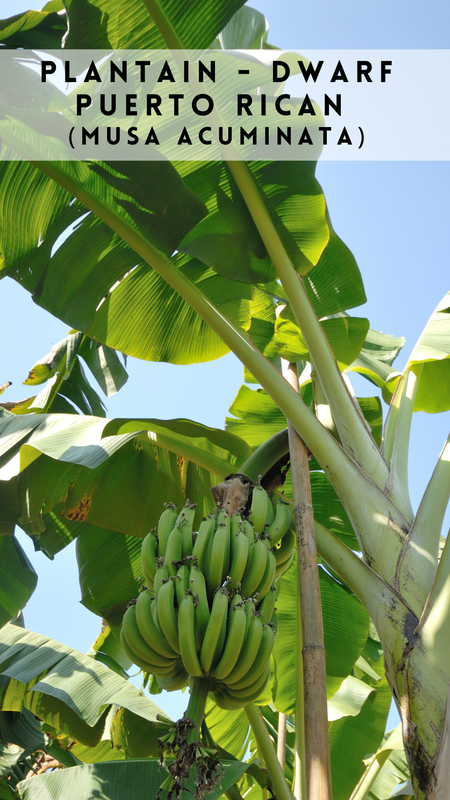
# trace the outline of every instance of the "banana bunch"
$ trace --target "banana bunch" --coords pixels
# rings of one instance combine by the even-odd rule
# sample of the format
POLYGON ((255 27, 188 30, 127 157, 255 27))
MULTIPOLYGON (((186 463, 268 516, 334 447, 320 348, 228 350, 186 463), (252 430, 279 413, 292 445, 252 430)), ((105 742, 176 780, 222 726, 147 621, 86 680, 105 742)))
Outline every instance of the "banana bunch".
POLYGON ((122 645, 129 658, 142 669, 155 675, 162 688, 172 690, 184 687, 190 677, 208 679, 219 707, 240 708, 260 695, 269 680, 271 655, 276 635, 276 617, 274 611, 276 596, 276 580, 292 562, 294 538, 290 528, 291 517, 289 507, 281 497, 274 506, 263 488, 255 485, 248 521, 235 514, 230 518, 226 510, 217 511, 202 519, 197 534, 193 530, 195 507, 188 501, 179 515, 172 504, 167 504, 156 529, 148 534, 142 544, 142 567, 147 587, 125 613, 121 634, 122 645))

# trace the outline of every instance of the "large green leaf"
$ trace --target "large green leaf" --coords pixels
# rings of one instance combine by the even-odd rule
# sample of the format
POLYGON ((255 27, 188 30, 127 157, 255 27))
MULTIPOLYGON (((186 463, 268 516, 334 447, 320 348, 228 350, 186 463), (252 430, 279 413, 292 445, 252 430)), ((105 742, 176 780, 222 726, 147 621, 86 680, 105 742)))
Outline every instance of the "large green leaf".
POLYGON ((392 367, 393 362, 406 341, 401 337, 396 337, 369 329, 365 341, 359 354, 353 363, 348 367, 348 371, 354 371, 361 374, 377 386, 383 388, 390 375, 400 375, 392 367))
POLYGON ((7 625, 0 631, 0 702, 1 710, 20 711, 23 703, 35 715, 57 730, 86 745, 95 746, 104 734, 107 708, 111 705, 123 707, 153 724, 154 740, 158 736, 156 715, 162 712, 155 704, 124 679, 93 659, 65 645, 42 636, 12 625, 7 625))
POLYGON ((429 413, 436 413, 450 409, 450 291, 440 302, 430 318, 415 347, 408 365, 416 372, 421 371, 414 409, 416 411, 425 411, 429 413))
MULTIPOLYGON (((357 716, 346 716, 331 723, 329 729, 333 792, 333 800, 347 800, 364 771, 365 767, 363 759, 377 750, 381 743, 383 738, 391 700, 391 693, 385 676, 383 659, 373 660, 368 656, 369 647, 364 655, 379 677, 378 682, 367 676, 362 679, 376 690, 370 693, 360 712, 357 716)), ((369 638, 368 642, 372 644, 371 653, 376 643, 369 638)), ((371 625, 371 636, 374 631, 371 625)))
MULTIPOLYGON (((125 4, 117 3, 112 0, 70 0, 66 3, 69 19, 69 35, 66 42, 66 47, 76 49, 161 49, 167 46, 156 24, 145 7, 141 0, 131 0, 125 4)), ((201 0, 196 4, 194 15, 189 0, 162 0, 160 5, 174 27, 185 49, 207 48, 235 13, 243 4, 242 0, 201 0)))
POLYGON ((0 627, 13 618, 26 604, 33 593, 37 583, 37 575, 21 546, 14 536, 0 536, 0 627))
POLYGON ((167 500, 184 506, 186 497, 198 504, 197 523, 213 504, 210 488, 231 472, 237 470, 253 451, 246 443, 232 434, 185 420, 162 421, 154 420, 118 420, 110 422, 97 418, 66 415, 45 415, 18 417, 7 415, 0 422, 0 451, 4 464, 1 476, 10 480, 0 481, 2 494, 10 505, 9 524, 19 523, 28 534, 41 537, 41 547, 49 554, 55 553, 79 534, 83 523, 142 537, 156 524, 167 500), (20 472, 20 485, 16 477, 20 472))
MULTIPOLYGON (((348 316, 343 316, 324 320, 321 324, 338 362, 344 367, 352 363, 360 352, 369 329, 369 321, 364 318, 356 318, 348 316)), ((300 360, 310 360, 309 352, 301 332, 294 319, 291 310, 287 308, 278 316, 275 326, 275 341, 277 349, 281 357, 291 362, 296 362, 300 360)))
POLYGON ((0 41, 8 48, 21 48, 60 49, 62 38, 66 31, 67 26, 65 14, 61 15, 55 12, 63 9, 62 2, 49 3, 42 11, 28 11, 0 21, 0 41))
MULTIPOLYGON (((18 788, 19 797, 25 800, 60 800, 63 796, 65 800, 117 800, 148 800, 155 797, 161 784, 168 776, 166 770, 162 770, 157 759, 134 759, 121 762, 90 764, 39 776, 19 783, 18 788)), ((224 774, 220 781, 220 785, 208 795, 208 800, 216 800, 240 778, 247 768, 247 764, 236 762, 224 762, 224 774)), ((183 794, 183 800, 187 800, 195 791, 194 775, 186 782, 186 790, 183 794)), ((161 800, 166 800, 167 790, 160 793, 161 800)))
MULTIPOLYGON (((369 617, 364 609, 354 596, 350 595, 322 569, 319 568, 320 587, 322 603, 326 659, 326 667, 331 693, 335 692, 344 679, 348 676, 366 644, 369 627, 369 617)), ((279 631, 275 645, 274 654, 277 670, 274 691, 274 702, 278 710, 290 714, 295 708, 297 681, 296 645, 297 639, 297 571, 294 561, 292 567, 285 573, 278 584, 277 597, 277 614, 279 622, 279 631)))

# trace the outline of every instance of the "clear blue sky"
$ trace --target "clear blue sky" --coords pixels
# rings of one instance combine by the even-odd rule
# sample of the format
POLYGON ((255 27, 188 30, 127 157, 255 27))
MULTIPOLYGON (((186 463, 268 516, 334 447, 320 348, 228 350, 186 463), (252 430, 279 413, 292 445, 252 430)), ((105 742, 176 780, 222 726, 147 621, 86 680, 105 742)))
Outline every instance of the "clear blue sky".
MULTIPOLYGON (((335 229, 355 254, 365 282, 368 304, 354 312, 369 317, 373 328, 404 337, 408 341, 398 362, 401 367, 437 303, 450 288, 448 263, 449 163, 321 163, 316 171, 324 190, 335 229)), ((269 41, 279 47, 300 49, 353 48, 445 48, 448 44, 450 9, 447 0, 432 0, 427 4, 413 0, 383 0, 376 2, 321 0, 304 4, 289 0, 263 0, 249 4, 264 12, 270 23, 269 41)), ((173 418, 183 416, 222 428, 225 415, 243 379, 242 368, 232 355, 218 362, 190 367, 177 367, 129 360, 130 379, 126 387, 108 402, 108 416, 173 418), (221 393, 215 391, 215 376, 220 377, 221 393), (223 392, 223 375, 227 376, 228 392, 223 392)), ((99 631, 99 620, 79 605, 79 593, 73 547, 65 549, 52 564, 25 543, 39 576, 39 585, 25 612, 26 626, 86 652, 99 631)), ((27 395, 21 384, 32 364, 50 350, 52 343, 66 335, 67 327, 37 307, 20 287, 8 279, 0 282, 1 302, 0 333, 4 343, 0 374, 0 386, 9 379, 14 382, 4 399, 17 399, 27 395)), ((416 507, 449 430, 449 414, 434 416, 416 414, 411 450, 410 471, 413 502, 416 507)), ((0 19, 31 7, 22 0, 0 0, 0 19)), ((371 386, 360 378, 355 385, 358 394, 372 394, 371 386)))

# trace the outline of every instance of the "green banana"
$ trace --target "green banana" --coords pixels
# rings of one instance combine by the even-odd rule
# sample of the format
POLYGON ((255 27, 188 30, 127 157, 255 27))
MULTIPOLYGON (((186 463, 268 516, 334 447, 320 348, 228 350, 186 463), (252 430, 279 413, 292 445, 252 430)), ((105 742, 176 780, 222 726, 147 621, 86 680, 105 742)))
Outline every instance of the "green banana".
POLYGON ((168 666, 161 666, 148 661, 142 658, 132 650, 127 641, 123 629, 121 629, 120 636, 120 640, 122 648, 129 659, 141 669, 150 674, 166 675, 168 676, 172 674, 174 669, 173 663, 168 666))
POLYGON ((150 664, 154 665, 156 671, 156 667, 172 667, 177 657, 169 658, 159 653, 147 644, 139 629, 136 618, 136 606, 132 605, 127 610, 124 615, 122 623, 123 632, 128 645, 131 651, 139 657, 150 664))
POLYGON ((182 532, 182 555, 183 561, 188 557, 192 556, 193 550, 193 536, 192 525, 187 519, 181 523, 180 527, 182 532))
POLYGON ((231 518, 231 534, 233 535, 237 535, 238 531, 241 529, 242 525, 242 519, 240 515, 241 514, 236 513, 235 512, 231 518))
POLYGON ((222 628, 225 627, 225 633, 228 610, 228 596, 225 590, 219 589, 216 593, 213 600, 210 618, 202 644, 200 656, 200 662, 205 673, 209 674, 219 648, 222 635, 222 628))
POLYGON ((182 664, 177 671, 171 676, 157 676, 157 681, 160 687, 168 691, 173 691, 177 690, 182 689, 186 686, 189 677, 185 670, 182 664))
POLYGON ((270 668, 265 676, 265 680, 259 688, 251 694, 240 697, 233 696, 229 691, 227 687, 222 686, 214 688, 214 696, 216 703, 220 708, 228 710, 237 710, 245 707, 249 703, 258 699, 264 690, 270 676, 270 668))
POLYGON ((144 586, 148 589, 152 591, 154 591, 154 582, 150 575, 148 574, 144 568, 142 570, 143 574, 142 577, 144 586))
POLYGON ((172 648, 178 653, 180 653, 180 648, 178 632, 178 622, 174 604, 175 594, 174 581, 171 579, 163 584, 158 594, 157 603, 157 612, 159 622, 162 632, 172 648))
POLYGON ((150 578, 153 584, 156 572, 156 560, 158 556, 158 540, 154 531, 151 531, 144 539, 142 543, 141 554, 141 560, 145 578, 150 578))
POLYGON ((233 692, 245 689, 255 683, 264 671, 270 659, 275 640, 275 635, 270 625, 264 625, 261 639, 257 654, 250 668, 244 676, 239 680, 230 681, 230 675, 227 681, 228 689, 233 692))
POLYGON ((226 512, 220 512, 218 524, 216 530, 208 548, 204 572, 205 576, 208 593, 211 596, 217 588, 221 586, 227 576, 230 562, 230 536, 231 520, 226 512))
POLYGON ((269 513, 269 503, 271 505, 269 498, 263 487, 258 484, 253 487, 250 515, 249 513, 249 520, 253 525, 258 534, 262 534, 265 526, 267 517, 269 513))
POLYGON ((152 607, 155 601, 152 598, 150 593, 147 589, 139 594, 136 604, 136 618, 139 630, 147 644, 158 653, 169 658, 175 658, 179 655, 171 646, 156 624, 154 619, 152 607))
POLYGON ((242 527, 244 531, 244 532, 248 539, 250 544, 254 543, 256 539, 255 530, 252 524, 247 520, 246 520, 242 522, 242 527))
POLYGON ((205 516, 200 524, 196 539, 195 540, 192 553, 193 560, 197 565, 200 570, 203 570, 205 557, 209 542, 214 533, 215 527, 215 519, 214 515, 205 516))
POLYGON ((186 565, 182 565, 178 570, 175 579, 174 578, 177 602, 179 607, 188 590, 190 589, 190 573, 189 569, 186 565))
POLYGON ((169 503, 165 503, 165 510, 161 515, 157 527, 157 533, 159 544, 160 556, 164 556, 166 551, 167 542, 170 534, 174 527, 177 519, 176 505, 169 503))
POLYGON ((183 599, 180 605, 178 613, 178 620, 179 640, 182 660, 185 669, 188 674, 194 677, 200 677, 204 674, 196 651, 195 632, 195 613, 193 596, 190 592, 183 599))
POLYGON ((200 569, 194 565, 191 570, 190 577, 190 586, 194 599, 198 598, 195 608, 195 626, 196 648, 200 652, 204 637, 210 618, 210 612, 204 575, 200 569))
POLYGON ((290 528, 286 533, 279 544, 279 547, 274 548, 274 553, 277 565, 278 566, 289 558, 294 549, 295 539, 294 534, 290 528))
POLYGON ((257 603, 261 602, 269 591, 275 579, 276 565, 275 555, 270 550, 266 550, 266 567, 262 578, 255 591, 257 598, 257 603))
POLYGON ((272 523, 266 531, 266 534, 269 540, 270 546, 271 548, 285 535, 291 524, 291 512, 288 504, 281 496, 276 503, 275 517, 272 523))
POLYGON ((258 604, 258 611, 262 618, 264 622, 268 623, 271 622, 272 617, 274 610, 276 599, 276 589, 275 585, 272 585, 260 604, 258 604))
POLYGON ((182 544, 183 540, 182 529, 180 525, 176 525, 173 529, 169 536, 167 543, 166 551, 164 559, 164 564, 167 568, 170 576, 174 576, 182 562, 182 544))
POLYGON ((176 520, 176 525, 181 525, 186 520, 190 525, 192 530, 195 514, 195 510, 198 504, 193 504, 187 499, 185 505, 179 514, 176 520))
POLYGON ((247 629, 245 639, 235 666, 225 679, 226 685, 238 681, 244 677, 252 666, 258 653, 259 647, 261 642, 263 630, 263 626, 260 616, 252 614, 247 629))
POLYGON ((249 547, 249 541, 243 530, 241 528, 236 535, 231 532, 231 563, 229 571, 229 576, 231 579, 229 586, 231 588, 237 588, 242 579, 247 563, 249 547))
POLYGON ((285 573, 290 566, 293 560, 294 556, 294 552, 291 552, 290 556, 283 562, 276 567, 275 576, 276 581, 285 573))
POLYGON ((245 704, 249 703, 251 698, 256 699, 262 692, 267 684, 270 676, 270 659, 264 665, 258 677, 250 684, 243 688, 239 689, 235 688, 235 686, 227 686, 228 693, 233 697, 237 699, 245 700, 245 704))
POLYGON ((166 582, 169 578, 169 573, 168 569, 166 565, 162 565, 156 570, 156 574, 154 580, 154 594, 156 598, 160 589, 164 582, 166 582))
POLYGON ((258 539, 249 549, 249 556, 247 564, 241 583, 241 593, 247 597, 252 596, 263 578, 266 567, 268 551, 262 540, 258 539))
POLYGON ((242 597, 237 593, 233 598, 229 608, 228 617, 228 622, 225 647, 219 662, 212 672, 213 676, 219 679, 224 679, 233 669, 239 656, 245 635, 247 618, 242 597))

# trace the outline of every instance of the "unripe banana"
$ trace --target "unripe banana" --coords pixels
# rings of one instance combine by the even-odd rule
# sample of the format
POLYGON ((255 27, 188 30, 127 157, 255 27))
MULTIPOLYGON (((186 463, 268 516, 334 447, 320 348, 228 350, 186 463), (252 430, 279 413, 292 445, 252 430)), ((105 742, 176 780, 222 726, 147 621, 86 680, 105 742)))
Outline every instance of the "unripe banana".
POLYGON ((195 608, 195 626, 196 648, 200 652, 210 617, 210 612, 204 575, 199 568, 193 565, 190 575, 190 586, 194 599, 198 598, 195 608))
POLYGON ((184 507, 179 514, 176 521, 175 525, 181 525, 186 520, 190 525, 192 530, 195 515, 195 511, 197 504, 191 504, 189 500, 187 500, 184 507))
POLYGON ((259 676, 250 684, 247 687, 240 689, 235 688, 235 686, 227 686, 228 693, 234 698, 239 699, 246 704, 258 698, 265 688, 270 676, 270 659, 265 664, 259 676))
POLYGON ((228 572, 230 561, 230 535, 231 521, 228 514, 221 512, 219 516, 219 522, 213 537, 208 548, 204 572, 209 596, 212 596, 215 590, 223 584, 228 572))
POLYGON ((158 628, 153 617, 152 607, 155 601, 153 600, 149 591, 140 592, 136 604, 136 618, 140 633, 149 646, 157 652, 169 658, 175 658, 179 655, 171 646, 165 637, 158 628))
POLYGON ((229 571, 229 576, 231 579, 229 586, 231 588, 237 588, 243 577, 247 564, 249 545, 249 541, 243 530, 240 530, 236 535, 231 532, 231 563, 229 571))
POLYGON ((142 566, 146 579, 150 578, 153 584, 156 572, 156 560, 158 556, 158 540, 154 531, 151 531, 144 539, 142 543, 141 556, 142 566))
POLYGON ((185 669, 188 674, 194 677, 200 677, 204 674, 196 651, 195 636, 195 613, 193 596, 189 592, 183 599, 180 605, 178 613, 178 622, 179 638, 182 661, 185 669))
POLYGON ((191 556, 193 552, 193 536, 192 525, 186 520, 180 524, 182 535, 182 556, 183 560, 191 556))
POLYGON ((217 652, 220 647, 220 642, 222 638, 222 628, 226 629, 226 625, 228 609, 228 596, 226 592, 219 589, 216 593, 213 600, 210 618, 205 634, 201 650, 200 661, 204 672, 208 675, 215 659, 219 660, 221 653, 217 656, 217 652))
POLYGON ((191 504, 189 500, 178 516, 176 523, 181 529, 182 535, 182 559, 192 555, 193 547, 192 533, 195 515, 196 504, 191 504))
POLYGON ((142 670, 150 674, 172 675, 174 668, 174 663, 164 666, 157 665, 138 656, 129 645, 125 636, 123 629, 121 629, 120 638, 121 645, 128 658, 142 670))
POLYGON ((217 678, 222 680, 231 672, 234 667, 239 656, 245 635, 247 618, 242 597, 237 593, 233 598, 229 608, 228 617, 228 621, 225 646, 219 662, 214 669, 212 674, 217 678))
POLYGON ((241 697, 235 697, 229 692, 228 687, 221 686, 214 689, 214 696, 216 703, 220 708, 228 710, 237 710, 245 707, 248 703, 256 701, 260 697, 266 686, 270 676, 270 668, 265 676, 265 682, 252 694, 241 697))
POLYGON ((256 615, 252 614, 246 632, 244 643, 235 666, 226 678, 224 683, 228 684, 238 681, 244 677, 252 666, 258 653, 259 647, 262 639, 263 625, 260 617, 256 615))
POLYGON ((274 520, 267 530, 266 533, 271 547, 273 547, 279 540, 283 538, 286 533, 289 529, 291 522, 291 513, 290 508, 286 501, 281 496, 277 501, 274 520))
POLYGON ((269 591, 275 579, 276 565, 275 555, 270 550, 266 550, 266 567, 261 581, 257 587, 255 593, 257 596, 257 603, 261 602, 269 591))
POLYGON ((235 512, 231 518, 231 534, 233 535, 237 535, 238 531, 241 529, 242 525, 242 519, 240 515, 241 514, 236 513, 235 512))
POLYGON ((249 549, 249 557, 246 568, 241 583, 241 591, 244 596, 249 597, 254 594, 264 575, 267 559, 268 552, 263 542, 259 538, 249 549))
POLYGON ((186 685, 189 677, 184 668, 181 664, 177 671, 171 676, 157 676, 157 681, 160 687, 168 691, 173 691, 183 689, 186 685))
POLYGON ((168 502, 165 506, 165 510, 160 517, 157 528, 157 532, 159 543, 159 548, 161 557, 165 555, 168 538, 175 525, 177 517, 176 506, 168 502))
POLYGON ((154 580, 154 594, 156 599, 161 587, 169 578, 169 572, 167 567, 164 563, 164 565, 159 566, 156 572, 154 580))
POLYGON ((249 520, 253 525, 258 534, 262 534, 263 533, 269 511, 269 507, 270 501, 268 496, 264 489, 258 484, 253 487, 250 515, 249 513, 249 520))
POLYGON ((260 604, 258 606, 258 611, 260 614, 263 622, 267 623, 271 622, 276 600, 276 587, 272 585, 260 604))
POLYGON ((204 566, 205 556, 209 542, 214 533, 215 527, 215 518, 213 515, 209 515, 201 521, 195 541, 192 554, 194 562, 196 561, 199 569, 203 570, 204 566))
POLYGON ((162 632, 173 649, 180 654, 180 649, 178 631, 178 623, 177 616, 174 605, 175 593, 174 583, 171 579, 163 584, 159 592, 157 600, 157 610, 159 622, 162 632))
POLYGON ((274 553, 277 565, 278 566, 288 559, 294 549, 295 539, 294 534, 290 528, 286 533, 279 544, 279 546, 274 549, 274 553))
POLYGON ((293 560, 294 556, 294 552, 291 552, 290 556, 283 562, 277 566, 275 574, 275 580, 277 581, 287 570, 290 566, 293 560))
POLYGON ((190 589, 190 573, 189 569, 186 565, 182 565, 178 570, 175 579, 175 587, 178 606, 179 607, 188 590, 190 589))
POLYGON ((130 649, 137 657, 150 664, 154 665, 156 671, 156 667, 172 667, 177 657, 169 658, 159 653, 153 648, 149 646, 140 632, 136 618, 136 605, 131 605, 124 614, 122 625, 124 635, 127 643, 130 649))
POLYGON ((182 546, 183 538, 181 526, 176 525, 170 534, 167 543, 166 551, 164 559, 164 563, 169 572, 169 575, 174 576, 182 562, 182 546))
POLYGON ((257 654, 252 665, 245 675, 240 680, 236 681, 227 680, 228 689, 233 692, 245 689, 255 683, 264 671, 270 659, 275 641, 275 635, 270 625, 264 625, 261 639, 257 654))
POLYGON ((247 536, 249 543, 249 544, 253 544, 256 540, 255 530, 252 524, 247 520, 246 520, 242 522, 242 527, 246 536, 247 536))

